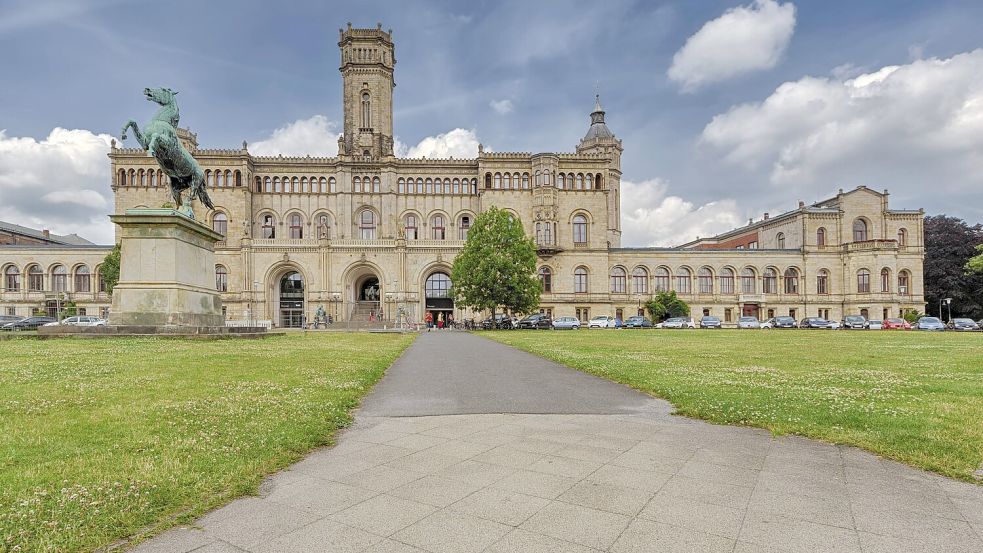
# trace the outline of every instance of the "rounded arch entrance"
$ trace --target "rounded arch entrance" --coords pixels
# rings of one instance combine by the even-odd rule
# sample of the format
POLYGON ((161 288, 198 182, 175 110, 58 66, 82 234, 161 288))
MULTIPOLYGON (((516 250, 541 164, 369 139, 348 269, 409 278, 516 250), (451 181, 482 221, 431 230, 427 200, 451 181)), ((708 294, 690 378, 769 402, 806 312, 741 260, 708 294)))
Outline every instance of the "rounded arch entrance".
POLYGON ((435 324, 441 321, 448 322, 453 321, 454 304, 451 292, 452 282, 450 276, 450 268, 442 265, 438 265, 429 268, 423 273, 425 276, 422 283, 425 315, 430 313, 435 324))
POLYGON ((267 275, 267 290, 268 304, 270 308, 269 318, 274 321, 276 325, 282 328, 302 328, 307 321, 305 316, 308 284, 308 278, 300 268, 292 264, 283 264, 271 268, 267 275))
POLYGON ((345 285, 345 316, 351 319, 384 320, 384 302, 386 287, 385 277, 383 271, 373 264, 363 262, 349 267, 345 272, 343 278, 345 285))

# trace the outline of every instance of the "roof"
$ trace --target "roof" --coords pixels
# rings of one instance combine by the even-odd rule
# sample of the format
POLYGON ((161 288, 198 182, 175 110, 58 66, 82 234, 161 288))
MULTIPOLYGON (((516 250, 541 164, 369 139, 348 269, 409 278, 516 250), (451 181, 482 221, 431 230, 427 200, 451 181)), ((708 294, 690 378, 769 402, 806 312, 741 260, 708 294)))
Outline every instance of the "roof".
POLYGON ((614 134, 609 130, 604 121, 604 117, 605 113, 599 101, 599 95, 595 95, 595 105, 594 110, 591 114, 591 119, 592 123, 588 131, 583 140, 589 140, 599 138, 614 138, 614 134))
POLYGON ((5 231, 58 245, 70 245, 79 246, 94 245, 94 243, 75 234, 59 235, 49 233, 46 237, 44 232, 8 222, 0 221, 0 231, 5 231))

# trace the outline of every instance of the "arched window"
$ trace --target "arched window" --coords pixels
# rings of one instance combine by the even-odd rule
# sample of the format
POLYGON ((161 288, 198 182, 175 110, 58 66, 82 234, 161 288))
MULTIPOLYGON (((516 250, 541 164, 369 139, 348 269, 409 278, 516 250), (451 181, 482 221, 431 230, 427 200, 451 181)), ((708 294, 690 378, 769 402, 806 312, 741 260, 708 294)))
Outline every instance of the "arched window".
POLYGON ((588 273, 585 267, 577 267, 574 272, 574 293, 588 293, 588 273))
POLYGON ((487 189, 491 189, 492 185, 492 178, 491 173, 486 173, 485 178, 485 188, 487 189))
POLYGON ((363 92, 361 98, 361 128, 371 128, 371 117, 370 96, 368 92, 363 92))
POLYGON ((588 240, 588 231, 587 218, 579 214, 573 218, 573 240, 575 244, 582 245, 587 244, 588 240))
POLYGON ((530 187, 530 177, 529 173, 523 173, 522 176, 522 188, 525 189, 529 189, 530 187))
POLYGON ((290 239, 303 239, 303 222, 302 218, 299 214, 295 213, 290 215, 289 221, 290 229, 290 239))
POLYGON ((353 192, 357 193, 361 193, 362 191, 362 182, 361 177, 357 176, 353 178, 353 192))
POLYGON ((882 268, 880 273, 881 279, 881 287, 880 292, 885 293, 890 293, 891 273, 890 269, 886 268, 882 268))
POLYGON ((698 270, 697 276, 698 280, 698 288, 699 294, 713 294, 713 274, 709 267, 703 267, 698 270))
POLYGON ((577 174, 576 177, 576 187, 579 191, 584 189, 584 175, 582 174, 577 174))
POLYGON ((910 285, 911 281, 910 273, 906 270, 903 270, 898 273, 898 294, 905 296, 910 295, 911 291, 910 285))
POLYGON ((561 189, 565 189, 566 187, 566 181, 565 174, 561 173, 559 173, 558 178, 558 188, 561 189))
POLYGON ((552 293, 552 270, 548 267, 544 266, 539 269, 538 274, 542 287, 542 291, 545 293, 552 293))
POLYGON ((149 176, 148 182, 150 187, 154 187, 158 185, 156 180, 157 176, 157 172, 155 171, 150 171, 149 176))
POLYGON ((234 172, 234 186, 239 187, 243 186, 242 185, 242 176, 241 171, 237 170, 235 171, 234 172))
POLYGON ((799 274, 796 268, 788 268, 784 273, 784 294, 798 294, 799 274))
POLYGON ((763 274, 762 282, 763 286, 762 292, 765 294, 778 294, 777 279, 777 271, 773 268, 767 268, 763 274))
POLYGON ((816 240, 817 246, 821 247, 825 247, 826 243, 826 230, 823 226, 817 229, 816 236, 816 240))
POLYGON ((142 168, 139 172, 140 180, 140 185, 143 186, 147 186, 147 174, 142 168))
POLYGON ((509 173, 505 173, 504 176, 504 186, 507 190, 512 188, 512 183, 511 174, 509 173))
POLYGON ((264 180, 264 192, 268 193, 273 191, 272 185, 272 181, 270 177, 265 177, 264 180))
POLYGON ((378 177, 373 177, 372 180, 372 192, 375 193, 380 193, 381 191, 381 179, 378 177))
POLYGON ((670 288, 670 274, 669 270, 663 267, 658 267, 655 271, 654 281, 655 291, 668 291, 670 288))
POLYGON ((262 220, 261 237, 264 239, 275 239, 275 220, 272 215, 268 214, 264 214, 262 220))
POLYGON ((8 291, 15 292, 20 290, 20 273, 17 267, 13 265, 8 265, 4 271, 4 288, 8 291))
POLYGON ((748 267, 742 270, 742 286, 741 288, 742 294, 755 294, 757 289, 756 284, 756 274, 753 268, 748 267))
POLYGON ((453 184, 453 194, 457 194, 461 193, 460 180, 455 178, 452 182, 453 184))
POLYGON ((517 172, 512 174, 512 180, 514 189, 520 189, 521 185, 521 175, 517 172))
POLYGON ((534 187, 538 187, 542 186, 543 182, 542 172, 537 170, 534 175, 534 187))
POLYGON ((279 177, 274 177, 273 180, 273 192, 277 193, 282 192, 281 183, 279 177))
POLYGON ((52 269, 51 282, 51 287, 53 292, 68 292, 68 272, 65 266, 61 265, 57 265, 52 269))
POLYGON ((471 224, 471 219, 469 215, 465 215, 461 217, 459 227, 459 238, 462 240, 467 240, 471 224))
POLYGON ((126 186, 127 182, 126 177, 126 173, 124 169, 120 169, 118 172, 118 185, 121 186, 126 186))
POLYGON ((291 182, 291 187, 290 192, 294 192, 294 193, 302 191, 300 187, 299 178, 295 176, 296 177, 292 177, 291 182))
POLYGON ((416 181, 416 193, 420 194, 424 193, 424 180, 421 178, 417 178, 416 181))
POLYGON ((859 218, 854 221, 853 226, 853 240, 856 242, 864 241, 868 240, 868 226, 865 220, 859 218))
POLYGON ((336 184, 337 182, 335 177, 330 177, 328 180, 328 188, 329 189, 325 190, 325 179, 322 177, 320 181, 321 192, 328 192, 332 193, 336 192, 336 184))
POLYGON ((543 245, 541 229, 542 224, 538 222, 535 225, 535 245, 543 245))
POLYGON ((494 178, 494 188, 497 189, 501 189, 502 187, 502 177, 501 173, 495 173, 494 178))
POLYGON ((29 266, 27 270, 28 279, 27 283, 29 291, 44 291, 43 276, 43 272, 37 264, 29 266))
POLYGON ((418 239, 418 222, 417 218, 415 214, 407 214, 405 218, 404 226, 405 230, 405 236, 407 240, 414 240, 418 239))
POLYGON ((595 182, 594 185, 595 189, 599 190, 602 189, 602 176, 601 174, 597 174, 595 178, 595 182))
POLYGON ((446 298, 450 297, 451 281, 450 277, 446 273, 438 272, 429 276, 425 283, 425 292, 426 298, 446 298))
POLYGON ((451 183, 450 179, 445 178, 443 182, 444 184, 444 193, 446 194, 450 194, 452 190, 451 189, 451 183))
POLYGON ((590 173, 585 176, 586 180, 585 188, 589 190, 593 189, 593 177, 590 173))
POLYGON ((311 183, 313 183, 315 179, 311 179, 311 181, 308 181, 308 178, 305 176, 300 179, 300 187, 301 192, 311 192, 312 188, 311 183))
POLYGON ((634 269, 632 273, 633 293, 638 294, 648 294, 648 271, 643 267, 638 266, 634 269))
POLYGON ((443 215, 438 214, 434 216, 431 221, 432 234, 432 238, 436 240, 444 240, 446 235, 445 230, 445 220, 443 215))
POLYGON ((213 231, 220 234, 224 237, 227 233, 228 223, 228 219, 226 214, 222 212, 215 212, 212 218, 212 225, 213 231))
POLYGON ((734 271, 730 268, 723 268, 720 273, 719 279, 720 291, 721 294, 735 294, 735 289, 734 285, 735 276, 734 271))
POLYGON ((829 271, 825 269, 821 269, 817 274, 817 294, 826 295, 830 293, 829 282, 829 271))
POLYGON ((777 243, 777 248, 780 249, 785 249, 785 237, 784 233, 779 232, 776 237, 777 243))
POLYGON ((330 220, 327 214, 322 214, 318 216, 318 239, 330 239, 330 220))
POLYGON ((897 238, 898 246, 903 248, 907 246, 907 232, 905 228, 900 228, 897 234, 897 238))
POLYGON ((680 267, 676 273, 676 292, 683 294, 692 294, 692 273, 688 268, 680 267))
POLYGON ((215 269, 216 283, 216 290, 220 292, 228 292, 228 273, 226 268, 222 265, 216 265, 215 269))
POLYGON ((359 213, 358 221, 360 238, 364 240, 373 240, 376 236, 376 222, 375 213, 369 209, 365 209, 359 213))
POLYGON ((869 270, 865 269, 860 269, 857 274, 857 293, 870 293, 870 274, 869 270))
POLYGON ((401 177, 397 181, 397 192, 403 194, 401 193, 405 193, 405 179, 401 177))
POLYGON ((611 293, 622 294, 626 293, 627 287, 627 275, 625 270, 620 267, 614 267, 611 272, 610 277, 611 283, 611 293))
POLYGON ((426 192, 427 194, 431 194, 434 192, 433 187, 433 183, 432 179, 428 178, 427 178, 425 182, 426 186, 426 192))

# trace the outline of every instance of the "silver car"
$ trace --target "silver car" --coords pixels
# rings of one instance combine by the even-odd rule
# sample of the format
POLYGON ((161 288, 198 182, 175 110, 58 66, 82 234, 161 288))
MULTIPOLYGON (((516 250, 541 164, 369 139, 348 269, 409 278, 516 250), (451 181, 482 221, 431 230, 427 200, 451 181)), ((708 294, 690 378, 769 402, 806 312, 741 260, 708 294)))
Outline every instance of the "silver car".
POLYGON ((556 330, 566 329, 577 330, 580 328, 581 324, 579 320, 574 317, 567 316, 563 317, 559 317, 552 320, 552 328, 556 330))
POLYGON ((945 326, 941 321, 941 320, 935 317, 920 317, 913 328, 917 330, 936 331, 945 331, 945 326))
POLYGON ((738 321, 738 329, 760 329, 761 326, 759 321, 756 317, 748 316, 741 316, 738 321))

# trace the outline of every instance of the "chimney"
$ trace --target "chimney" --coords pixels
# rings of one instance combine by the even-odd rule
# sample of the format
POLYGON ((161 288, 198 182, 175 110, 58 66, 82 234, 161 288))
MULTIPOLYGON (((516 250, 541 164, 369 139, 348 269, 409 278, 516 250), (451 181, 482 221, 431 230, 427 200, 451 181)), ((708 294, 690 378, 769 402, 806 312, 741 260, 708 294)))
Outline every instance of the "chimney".
POLYGON ((763 218, 763 220, 768 220, 769 218, 769 213, 765 212, 763 218))
POLYGON ((43 234, 43 238, 46 240, 50 239, 50 231, 47 229, 43 229, 42 234, 43 234))
POLYGON ((798 202, 798 206, 800 209, 805 207, 804 201, 799 200, 798 202))

